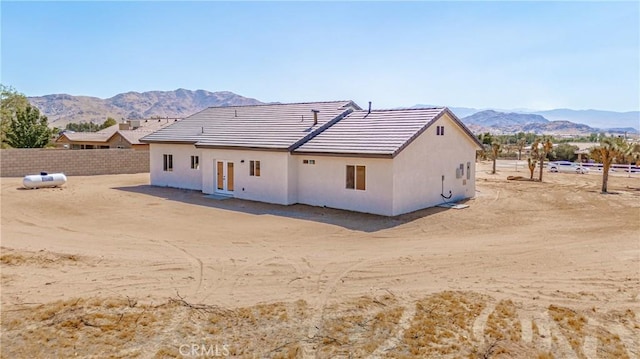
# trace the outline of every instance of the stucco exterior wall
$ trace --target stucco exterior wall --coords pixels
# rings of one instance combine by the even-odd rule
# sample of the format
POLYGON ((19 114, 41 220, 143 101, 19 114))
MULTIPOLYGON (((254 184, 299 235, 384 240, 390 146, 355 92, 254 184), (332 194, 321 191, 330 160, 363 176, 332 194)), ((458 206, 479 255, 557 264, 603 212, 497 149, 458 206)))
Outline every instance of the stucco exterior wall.
POLYGON ((393 165, 391 159, 360 158, 321 156, 312 156, 294 155, 298 168, 297 198, 299 203, 317 206, 323 206, 389 216, 393 214, 393 171, 393 165), (366 165, 366 190, 346 189, 346 165, 366 165), (303 164, 303 160, 314 160, 316 164, 303 164))
POLYGON ((400 153, 395 157, 393 165, 393 216, 441 204, 446 200, 440 194, 448 195, 451 190, 451 198, 445 201, 453 202, 475 196, 475 145, 455 122, 446 115, 439 119, 400 153), (460 178, 456 178, 456 171, 461 163, 464 168, 464 173, 460 178), (437 136, 436 131, 437 126, 444 126, 445 131, 443 136, 437 136), (470 176, 467 180, 467 162, 470 167, 470 176))
POLYGON ((150 144, 150 180, 152 185, 187 189, 202 190, 202 176, 203 166, 201 150, 192 145, 180 144, 150 144), (164 171, 163 154, 173 155, 173 171, 164 171), (200 169, 191 169, 191 155, 200 156, 200 169))
POLYGON ((202 149, 201 165, 202 171, 202 192, 210 194, 215 193, 216 185, 216 160, 232 161, 234 165, 234 186, 233 197, 237 198, 285 205, 295 203, 290 201, 288 191, 289 187, 288 183, 290 174, 289 167, 288 152, 216 149, 202 149), (252 161, 260 161, 260 176, 250 176, 250 163, 252 161))

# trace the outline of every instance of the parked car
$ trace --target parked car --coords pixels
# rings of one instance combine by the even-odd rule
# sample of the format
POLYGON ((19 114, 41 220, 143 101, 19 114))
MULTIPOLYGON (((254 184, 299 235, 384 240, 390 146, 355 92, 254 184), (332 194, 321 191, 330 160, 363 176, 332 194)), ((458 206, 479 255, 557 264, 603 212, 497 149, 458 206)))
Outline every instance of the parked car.
POLYGON ((557 161, 548 163, 548 170, 551 172, 561 172, 572 173, 585 174, 589 172, 589 169, 585 167, 580 164, 575 163, 566 161, 557 161))

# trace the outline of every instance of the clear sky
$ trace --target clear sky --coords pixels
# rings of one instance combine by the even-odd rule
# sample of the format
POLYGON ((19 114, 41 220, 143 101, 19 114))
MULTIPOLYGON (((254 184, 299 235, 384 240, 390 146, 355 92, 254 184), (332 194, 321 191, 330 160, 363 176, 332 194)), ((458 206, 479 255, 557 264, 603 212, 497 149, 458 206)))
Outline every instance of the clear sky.
POLYGON ((640 109, 640 5, 639 1, 617 2, 194 2, 15 2, 2 0, 1 5, 1 82, 29 96, 62 93, 108 98, 120 92, 185 89, 226 90, 263 101, 296 102, 353 99, 362 106, 372 100, 375 108, 389 108, 422 104, 512 109, 525 108, 540 110, 558 108, 628 111, 640 109))

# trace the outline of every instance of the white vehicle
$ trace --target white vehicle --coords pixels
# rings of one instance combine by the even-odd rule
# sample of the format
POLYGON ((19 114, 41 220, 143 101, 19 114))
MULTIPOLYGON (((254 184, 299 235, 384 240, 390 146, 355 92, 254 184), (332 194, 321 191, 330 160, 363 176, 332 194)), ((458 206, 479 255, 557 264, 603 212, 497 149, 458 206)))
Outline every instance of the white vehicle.
POLYGON ((580 164, 575 163, 566 161, 557 161, 555 162, 551 162, 547 164, 549 172, 561 172, 572 173, 585 174, 589 172, 589 169, 585 167, 580 164))

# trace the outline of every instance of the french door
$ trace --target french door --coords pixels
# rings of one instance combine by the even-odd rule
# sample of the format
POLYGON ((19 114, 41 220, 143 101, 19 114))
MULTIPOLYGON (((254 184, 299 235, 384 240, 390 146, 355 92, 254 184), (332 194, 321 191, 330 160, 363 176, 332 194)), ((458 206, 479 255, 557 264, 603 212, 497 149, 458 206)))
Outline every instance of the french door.
POLYGON ((234 163, 230 161, 222 160, 216 160, 216 167, 215 165, 216 173, 216 192, 221 193, 228 194, 232 194, 234 190, 234 163))

